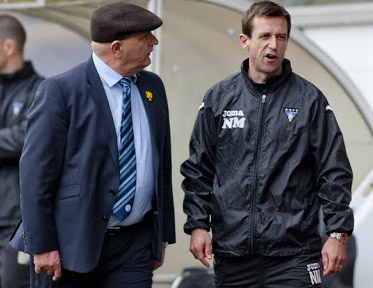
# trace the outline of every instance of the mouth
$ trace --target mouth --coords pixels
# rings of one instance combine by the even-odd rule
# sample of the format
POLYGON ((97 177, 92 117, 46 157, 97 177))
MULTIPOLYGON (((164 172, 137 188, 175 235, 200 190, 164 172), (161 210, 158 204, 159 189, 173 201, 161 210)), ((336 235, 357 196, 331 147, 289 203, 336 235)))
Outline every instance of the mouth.
POLYGON ((278 58, 276 55, 269 53, 265 55, 265 59, 266 58, 270 60, 274 60, 278 58))

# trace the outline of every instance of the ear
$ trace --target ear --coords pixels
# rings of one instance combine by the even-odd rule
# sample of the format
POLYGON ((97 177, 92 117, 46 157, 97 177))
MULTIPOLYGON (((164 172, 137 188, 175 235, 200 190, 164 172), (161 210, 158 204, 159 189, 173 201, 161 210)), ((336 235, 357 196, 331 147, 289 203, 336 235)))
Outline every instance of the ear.
POLYGON ((11 38, 7 38, 3 43, 3 50, 6 56, 10 57, 11 56, 17 53, 17 45, 15 40, 11 38))
POLYGON ((239 37, 240 43, 243 49, 247 50, 249 49, 250 39, 247 35, 241 33, 239 37))
POLYGON ((114 56, 116 58, 121 58, 122 56, 122 41, 116 40, 114 41, 110 44, 110 48, 111 52, 114 56))

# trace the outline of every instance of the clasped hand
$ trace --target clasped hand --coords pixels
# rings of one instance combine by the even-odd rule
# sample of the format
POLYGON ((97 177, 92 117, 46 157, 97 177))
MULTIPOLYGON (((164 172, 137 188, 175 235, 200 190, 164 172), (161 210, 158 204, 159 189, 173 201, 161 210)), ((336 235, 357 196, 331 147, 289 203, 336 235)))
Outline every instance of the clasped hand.
POLYGON ((51 276, 53 276, 53 281, 56 281, 60 279, 62 275, 62 270, 61 265, 60 254, 58 250, 53 250, 55 251, 51 251, 43 253, 38 253, 34 254, 34 258, 35 272, 38 274, 42 272, 44 272, 51 276))

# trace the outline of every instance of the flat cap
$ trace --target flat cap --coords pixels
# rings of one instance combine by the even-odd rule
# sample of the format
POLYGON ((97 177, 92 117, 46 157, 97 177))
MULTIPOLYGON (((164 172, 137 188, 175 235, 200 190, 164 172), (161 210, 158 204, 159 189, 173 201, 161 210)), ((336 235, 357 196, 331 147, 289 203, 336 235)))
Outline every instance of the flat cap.
POLYGON ((158 16, 146 9, 136 5, 123 1, 117 1, 119 2, 108 3, 101 6, 92 13, 90 21, 91 35, 92 41, 103 43, 111 42, 115 40, 121 40, 131 35, 138 33, 151 31, 161 26, 163 22, 158 16))

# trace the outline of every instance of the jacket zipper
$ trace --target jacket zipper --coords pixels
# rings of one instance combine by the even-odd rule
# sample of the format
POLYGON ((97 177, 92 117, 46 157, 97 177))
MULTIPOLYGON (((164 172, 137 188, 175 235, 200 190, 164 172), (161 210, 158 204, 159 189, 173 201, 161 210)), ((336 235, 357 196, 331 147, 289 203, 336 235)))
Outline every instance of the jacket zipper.
POLYGON ((256 145, 255 156, 254 183, 252 207, 251 230, 251 252, 254 253, 255 251, 254 247, 255 227, 256 202, 257 200, 256 198, 258 186, 258 170, 260 154, 260 147, 262 138, 263 128, 263 123, 264 109, 266 101, 266 94, 263 94, 262 97, 260 108, 259 122, 258 129, 258 136, 256 145))

